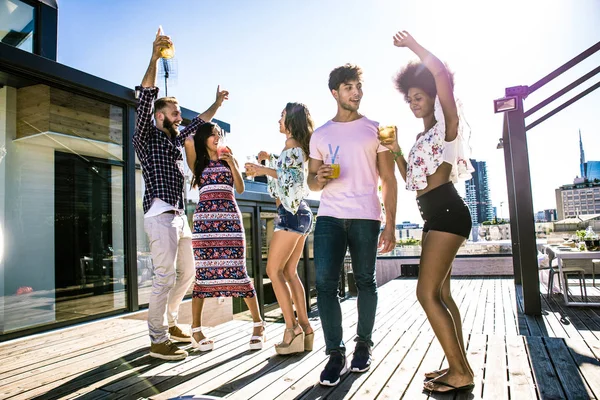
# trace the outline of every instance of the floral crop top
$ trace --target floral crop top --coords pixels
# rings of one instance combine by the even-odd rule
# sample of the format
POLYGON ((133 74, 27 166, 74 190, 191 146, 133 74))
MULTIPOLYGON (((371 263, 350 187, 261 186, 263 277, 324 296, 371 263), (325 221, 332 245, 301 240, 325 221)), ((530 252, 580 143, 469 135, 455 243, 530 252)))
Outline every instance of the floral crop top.
MULTIPOLYGON (((438 122, 430 129, 426 132, 418 137, 407 158, 406 189, 414 191, 427 188, 427 176, 434 174, 438 167, 444 162, 449 163, 452 167, 450 178, 453 183, 457 183, 460 180, 466 180, 471 179, 471 174, 474 170, 468 158, 465 147, 467 143, 463 135, 463 119, 459 111, 459 124, 457 137, 451 142, 445 142, 445 124, 442 115, 436 118, 438 122)), ((439 100, 436 99, 436 108, 441 109, 439 105, 439 100)))
POLYGON ((303 151, 300 147, 295 147, 284 150, 279 156, 271 155, 268 166, 277 171, 277 179, 268 176, 268 189, 271 196, 279 199, 286 210, 294 214, 298 211, 301 202, 309 193, 307 182, 307 168, 303 151))

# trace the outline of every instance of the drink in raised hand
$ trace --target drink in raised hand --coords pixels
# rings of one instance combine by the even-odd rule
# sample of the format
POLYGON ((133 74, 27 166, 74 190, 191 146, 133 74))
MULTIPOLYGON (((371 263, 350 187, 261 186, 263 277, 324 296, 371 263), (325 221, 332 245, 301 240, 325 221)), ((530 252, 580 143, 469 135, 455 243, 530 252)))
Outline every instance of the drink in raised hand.
POLYGON ((378 138, 382 144, 390 144, 394 142, 396 138, 396 133, 397 129, 396 126, 390 126, 379 126, 378 129, 378 138))
MULTIPOLYGON (((175 53, 174 45, 173 44, 169 45, 169 46, 161 48, 160 53, 161 57, 165 59, 169 59, 174 57, 175 53)), ((162 26, 159 26, 159 33, 160 35, 164 35, 164 30, 163 32, 162 26)))

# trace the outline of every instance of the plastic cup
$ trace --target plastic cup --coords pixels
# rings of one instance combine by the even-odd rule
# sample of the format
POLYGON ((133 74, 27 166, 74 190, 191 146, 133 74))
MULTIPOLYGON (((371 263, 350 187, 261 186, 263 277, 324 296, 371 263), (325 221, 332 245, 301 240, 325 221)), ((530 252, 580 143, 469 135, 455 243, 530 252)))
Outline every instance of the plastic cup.
POLYGON ((327 178, 335 179, 339 178, 340 174, 339 154, 338 153, 332 161, 332 155, 328 154, 327 153, 325 164, 329 165, 333 168, 332 174, 327 178))
MULTIPOLYGON (((246 156, 246 162, 249 163, 255 164, 257 160, 258 159, 254 156, 246 156)), ((250 174, 249 173, 247 169, 246 171, 246 179, 252 181, 254 180, 254 176, 250 174)))

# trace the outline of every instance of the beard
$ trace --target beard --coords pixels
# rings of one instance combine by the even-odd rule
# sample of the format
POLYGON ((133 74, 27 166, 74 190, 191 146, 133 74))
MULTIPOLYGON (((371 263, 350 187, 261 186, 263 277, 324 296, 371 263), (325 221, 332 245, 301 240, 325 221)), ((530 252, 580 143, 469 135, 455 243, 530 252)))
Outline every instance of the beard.
POLYGON ((340 107, 345 110, 347 111, 354 112, 358 111, 360 103, 359 101, 357 106, 353 103, 340 101, 340 107))
POLYGON ((174 137, 178 135, 179 133, 178 129, 177 129, 172 121, 165 117, 164 121, 163 122, 163 128, 169 131, 172 137, 174 137))

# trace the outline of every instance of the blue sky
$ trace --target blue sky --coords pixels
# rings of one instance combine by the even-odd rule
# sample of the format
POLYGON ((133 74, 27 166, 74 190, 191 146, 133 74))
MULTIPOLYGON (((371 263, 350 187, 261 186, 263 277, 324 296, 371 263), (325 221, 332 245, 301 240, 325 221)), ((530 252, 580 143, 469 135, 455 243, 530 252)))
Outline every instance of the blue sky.
MULTIPOLYGON (((329 70, 347 62, 356 63, 364 69, 364 95, 360 111, 375 121, 399 126, 400 144, 408 151, 421 127, 393 86, 392 78, 403 64, 415 57, 407 50, 393 47, 391 37, 397 30, 406 29, 423 45, 450 65, 455 72, 456 94, 464 103, 466 116, 472 129, 471 145, 473 158, 487 161, 492 202, 497 206, 504 200, 503 214, 508 215, 503 153, 495 148, 501 134, 502 116, 493 114, 492 100, 503 96, 505 87, 531 84, 600 40, 600 3, 596 0, 505 0, 501 2, 422 0, 418 1, 312 0, 289 2, 270 0, 171 1, 141 0, 59 0, 59 62, 129 87, 139 84, 148 64, 152 42, 159 24, 175 42, 178 73, 177 82, 168 89, 187 108, 203 111, 211 104, 218 84, 232 93, 216 117, 232 124, 229 142, 237 158, 263 150, 279 152, 284 144, 277 123, 281 111, 288 101, 299 101, 307 104, 318 127, 335 115, 335 103, 327 88, 329 70)), ((528 139, 535 211, 555 207, 554 189, 573 180, 579 171, 578 129, 582 131, 587 160, 600 160, 600 92, 596 91, 529 132, 528 139)), ((527 109, 600 64, 600 54, 596 54, 526 100, 527 109)), ((420 221, 412 193, 399 189, 398 220, 420 221)), ((539 116, 597 81, 597 77, 540 112, 539 116)))

